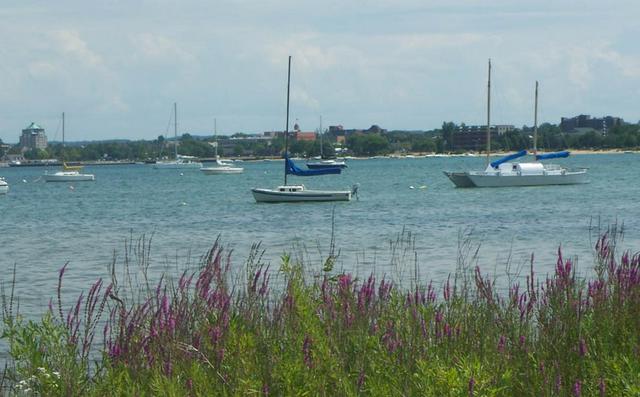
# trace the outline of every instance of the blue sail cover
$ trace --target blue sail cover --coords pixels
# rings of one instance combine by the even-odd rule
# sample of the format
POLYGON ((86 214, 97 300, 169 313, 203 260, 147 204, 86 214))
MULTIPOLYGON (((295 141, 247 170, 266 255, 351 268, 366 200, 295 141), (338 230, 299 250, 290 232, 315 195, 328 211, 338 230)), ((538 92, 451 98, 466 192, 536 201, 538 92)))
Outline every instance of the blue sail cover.
POLYGON ((536 155, 536 160, 541 160, 557 158, 565 158, 569 156, 570 152, 568 151, 562 151, 560 152, 549 153, 547 154, 536 155))
POLYGON ((341 174, 341 168, 336 167, 334 168, 327 168, 308 170, 304 170, 297 167, 293 161, 287 157, 285 157, 286 165, 286 173, 298 176, 312 176, 332 174, 341 174))
POLYGON ((494 161, 490 163, 491 167, 496 168, 498 168, 500 164, 504 163, 517 158, 525 156, 527 153, 526 149, 511 155, 509 155, 494 161))

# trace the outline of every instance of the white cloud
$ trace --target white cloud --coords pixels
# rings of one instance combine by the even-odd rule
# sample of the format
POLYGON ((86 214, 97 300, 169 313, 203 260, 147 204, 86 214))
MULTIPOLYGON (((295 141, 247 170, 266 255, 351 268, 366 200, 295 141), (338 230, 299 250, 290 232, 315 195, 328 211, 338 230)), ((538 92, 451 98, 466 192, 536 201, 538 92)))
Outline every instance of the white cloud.
POLYGON ((172 39, 162 35, 147 32, 138 34, 132 35, 132 41, 134 48, 136 54, 141 54, 150 59, 155 60, 186 62, 193 62, 196 58, 193 53, 185 49, 185 46, 172 39))
POLYGON ((451 47, 468 46, 479 42, 485 39, 483 35, 476 33, 452 33, 448 34, 440 33, 426 33, 422 34, 398 35, 390 37, 391 43, 396 45, 406 51, 417 51, 451 47))
POLYGON ((34 61, 36 62, 31 62, 27 65, 27 69, 31 77, 38 78, 46 78, 53 77, 56 73, 58 69, 52 62, 46 61, 34 61))
POLYGON ((52 35, 60 50, 66 54, 71 56, 83 64, 89 66, 98 67, 102 65, 102 59, 100 56, 89 49, 87 43, 82 39, 77 31, 71 30, 61 30, 52 32, 52 35))

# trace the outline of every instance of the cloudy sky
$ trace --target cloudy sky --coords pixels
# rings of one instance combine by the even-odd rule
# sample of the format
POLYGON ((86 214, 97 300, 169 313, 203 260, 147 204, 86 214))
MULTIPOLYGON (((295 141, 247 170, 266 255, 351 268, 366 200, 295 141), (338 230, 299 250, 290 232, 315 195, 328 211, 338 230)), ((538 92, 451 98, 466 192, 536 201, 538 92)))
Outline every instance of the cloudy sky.
POLYGON ((361 128, 376 124, 388 129, 433 129, 446 121, 485 124, 487 58, 493 59, 492 122, 518 125, 532 124, 534 80, 540 80, 540 120, 557 123, 561 117, 585 113, 595 116, 616 115, 634 123, 640 119, 640 23, 640 4, 637 0, 589 1, 565 0, 334 0, 314 1, 292 0, 162 0, 56 1, 2 0, 0 9, 0 140, 16 142, 22 129, 32 120, 45 126, 49 139, 60 139, 60 112, 67 112, 67 140, 91 140, 116 138, 151 139, 167 132, 173 101, 178 103, 179 133, 210 134, 216 117, 219 134, 284 129, 287 55, 293 55, 291 121, 298 119, 303 131, 317 128, 321 114, 324 126, 341 124, 348 128, 361 128))

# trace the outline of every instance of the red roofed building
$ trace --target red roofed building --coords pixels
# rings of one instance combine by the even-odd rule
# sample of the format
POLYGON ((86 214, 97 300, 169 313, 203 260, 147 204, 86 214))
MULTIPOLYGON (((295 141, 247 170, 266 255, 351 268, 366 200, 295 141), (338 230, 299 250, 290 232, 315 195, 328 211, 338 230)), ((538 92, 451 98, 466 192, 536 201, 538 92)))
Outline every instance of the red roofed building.
POLYGON ((295 139, 301 141, 315 141, 316 139, 316 133, 314 132, 307 132, 295 131, 294 134, 295 139))

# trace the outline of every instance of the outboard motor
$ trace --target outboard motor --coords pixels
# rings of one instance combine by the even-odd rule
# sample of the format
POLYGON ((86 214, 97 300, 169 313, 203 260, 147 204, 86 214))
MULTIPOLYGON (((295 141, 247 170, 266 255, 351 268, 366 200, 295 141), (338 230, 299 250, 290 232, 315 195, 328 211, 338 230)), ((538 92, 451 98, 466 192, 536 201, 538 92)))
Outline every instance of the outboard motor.
POLYGON ((353 187, 352 188, 351 192, 352 196, 355 196, 358 201, 359 199, 358 192, 359 184, 355 184, 351 186, 353 187))

